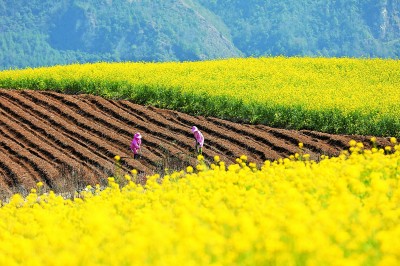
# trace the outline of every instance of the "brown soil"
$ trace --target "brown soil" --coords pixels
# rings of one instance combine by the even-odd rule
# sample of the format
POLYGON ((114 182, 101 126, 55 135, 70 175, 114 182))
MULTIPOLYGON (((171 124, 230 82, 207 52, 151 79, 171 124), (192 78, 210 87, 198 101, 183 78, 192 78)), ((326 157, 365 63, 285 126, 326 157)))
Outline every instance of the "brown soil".
MULTIPOLYGON (((321 155, 337 156, 341 150, 348 148, 349 140, 354 139, 368 145, 371 136, 335 135, 306 130, 297 131, 273 128, 267 126, 240 124, 210 117, 192 116, 179 112, 138 105, 125 100, 107 100, 93 95, 67 95, 49 91, 45 92, 26 90, 0 90, 0 187, 4 192, 19 188, 31 189, 39 181, 43 181, 49 189, 61 184, 63 179, 67 178, 83 185, 104 182, 105 178, 115 173, 114 156, 120 154, 123 171, 137 169, 142 176, 164 171, 164 168, 181 169, 190 164, 195 165, 194 146, 194 139, 190 129, 195 124, 205 136, 204 157, 211 162, 214 155, 219 155, 228 165, 241 155, 247 155, 249 160, 261 165, 266 159, 273 160, 291 155, 299 151, 298 143, 303 141, 305 152, 310 154, 312 159, 318 160, 321 155), (143 152, 140 160, 134 160, 128 147, 135 132, 142 132, 143 152)), ((378 144, 382 146, 389 145, 388 138, 378 138, 378 144)))

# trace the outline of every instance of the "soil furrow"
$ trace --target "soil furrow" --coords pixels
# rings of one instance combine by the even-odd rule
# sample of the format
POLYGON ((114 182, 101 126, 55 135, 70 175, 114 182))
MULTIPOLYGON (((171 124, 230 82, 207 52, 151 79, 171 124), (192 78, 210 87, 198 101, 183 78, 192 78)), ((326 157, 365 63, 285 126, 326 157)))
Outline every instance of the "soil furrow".
POLYGON ((188 125, 189 130, 192 125, 197 125, 202 132, 206 139, 205 144, 205 148, 212 147, 217 147, 219 152, 225 153, 234 160, 236 157, 240 157, 242 155, 246 155, 252 160, 261 160, 263 161, 268 158, 264 150, 266 150, 253 140, 249 138, 244 138, 241 135, 229 130, 228 128, 224 127, 219 124, 212 121, 212 118, 197 117, 193 117, 181 114, 176 118, 183 123, 188 125))
MULTIPOLYGON (((53 153, 48 151, 49 149, 53 150, 54 148, 47 143, 49 142, 42 142, 42 139, 37 138, 37 136, 33 134, 28 130, 20 126, 21 125, 12 120, 14 119, 9 118, 2 129, 0 129, 5 137, 13 140, 21 146, 24 147, 32 152, 35 152, 35 155, 40 158, 54 164, 57 164, 61 162, 58 158, 53 155, 53 153), (23 134, 20 132, 26 132, 23 134), (44 148, 46 146, 47 150, 44 148)), ((4 115, 1 119, 5 119, 4 115)))
POLYGON ((108 117, 112 117, 117 120, 124 124, 128 125, 132 129, 136 129, 133 133, 137 131, 143 132, 147 134, 146 140, 146 144, 154 148, 159 148, 163 151, 166 147, 173 154, 179 153, 190 148, 192 146, 189 144, 190 140, 188 136, 174 132, 169 129, 167 125, 159 126, 160 123, 155 121, 146 121, 140 120, 135 122, 129 114, 121 110, 115 110, 115 107, 106 100, 98 97, 94 100, 91 100, 91 103, 95 105, 105 113, 108 117))
MULTIPOLYGON (((31 128, 25 123, 21 123, 20 118, 8 113, 2 110, 0 104, 0 123, 3 123, 4 127, 6 128, 21 141, 28 143, 33 143, 29 140, 35 139, 36 147, 52 147, 51 150, 55 149, 61 151, 57 149, 58 147, 57 143, 53 142, 47 135, 47 131, 39 131, 31 128)), ((43 154, 49 155, 49 153, 42 148, 39 148, 40 151, 43 151, 43 154)), ((48 159, 53 160, 52 155, 48 159)))
MULTIPOLYGON (((156 112, 152 111, 152 108, 133 104, 127 101, 120 101, 124 103, 126 113, 117 108, 118 104, 109 104, 109 102, 115 103, 112 101, 108 101, 98 97, 91 96, 91 103, 102 109, 106 113, 114 117, 124 123, 131 124, 137 128, 147 133, 151 134, 160 138, 162 145, 169 145, 166 143, 170 143, 178 145, 177 150, 171 152, 174 154, 189 150, 193 151, 194 141, 190 131, 191 125, 181 126, 177 125, 156 112), (132 119, 129 118, 129 114, 134 112, 138 113, 142 119, 135 124, 132 124, 132 119), (146 124, 141 124, 143 120, 146 124)), ((207 149, 204 154, 209 157, 213 157, 214 155, 221 154, 221 150, 225 150, 226 155, 230 157, 234 154, 229 150, 224 148, 224 146, 220 144, 221 140, 216 141, 212 138, 207 140, 209 142, 204 145, 207 149)), ((168 112, 168 110, 163 110, 163 112, 168 112)))
POLYGON ((286 144, 282 140, 270 135, 267 130, 262 130, 256 131, 252 125, 247 125, 239 124, 215 118, 209 118, 209 120, 213 122, 217 125, 226 129, 226 131, 232 132, 242 138, 246 137, 254 140, 261 151, 270 150, 267 156, 267 159, 276 159, 284 156, 285 155, 294 153, 295 151, 292 146, 286 144))
POLYGON ((76 141, 71 140, 71 136, 67 137, 64 135, 66 130, 58 130, 54 129, 54 123, 45 123, 36 117, 31 115, 14 104, 9 102, 7 98, 2 98, 1 104, 3 109, 4 109, 9 113, 19 118, 19 120, 30 127, 32 129, 45 135, 49 138, 61 148, 63 148, 64 152, 73 154, 78 162, 90 165, 89 167, 96 169, 103 169, 102 165, 106 165, 107 161, 97 161, 92 157, 92 153, 84 147, 80 146, 76 149, 76 141), (11 109, 3 104, 7 103, 14 107, 11 109))
POLYGON ((27 150, 11 141, 5 140, 0 144, 2 147, 10 156, 9 159, 20 166, 21 170, 17 177, 18 183, 22 184, 28 184, 29 188, 35 187, 37 181, 41 180, 51 188, 51 181, 58 173, 56 169, 50 164, 46 161, 34 156, 27 150), (35 176, 30 176, 33 172, 28 170, 28 166, 27 165, 37 173, 35 176), (34 182, 28 182, 32 180, 34 182))
MULTIPOLYGON (((82 163, 75 160, 63 153, 63 150, 58 149, 60 145, 51 145, 51 142, 43 142, 41 137, 40 139, 37 134, 32 134, 30 130, 26 130, 21 126, 11 119, 9 119, 5 125, 0 131, 3 134, 4 138, 8 137, 32 154, 29 158, 36 158, 36 157, 42 161, 46 161, 51 164, 56 168, 60 168, 60 165, 64 165, 72 169, 78 168, 82 168, 82 163), (25 134, 21 134, 22 131, 25 134)), ((4 117, 0 118, 4 120, 4 117)))
MULTIPOLYGON (((98 104, 89 106, 84 101, 80 102, 68 95, 64 97, 61 95, 54 95, 54 93, 46 93, 47 96, 56 100, 51 103, 59 102, 68 106, 63 108, 73 110, 73 112, 81 114, 83 119, 88 119, 89 122, 80 123, 80 127, 90 130, 97 125, 87 126, 90 124, 90 119, 98 124, 103 124, 104 126, 119 131, 116 133, 109 133, 119 136, 122 140, 121 136, 125 139, 123 143, 116 139, 108 139, 108 142, 118 142, 121 151, 118 154, 125 158, 122 162, 122 164, 126 169, 124 170, 135 168, 143 172, 154 169, 158 166, 158 161, 162 160, 162 157, 155 157, 154 153, 143 152, 141 159, 142 164, 138 164, 137 161, 131 159, 131 153, 129 149, 130 140, 127 136, 131 134, 128 130, 131 129, 125 124, 121 123, 117 123, 118 119, 111 119, 110 113, 103 112, 99 112, 98 109, 103 110, 108 110, 106 107, 98 108, 98 104), (96 106, 96 110, 92 110, 92 106, 96 106), (126 150, 128 153, 121 152, 126 150)), ((146 146, 157 148, 165 141, 156 135, 151 135, 145 139, 146 146)), ((173 153, 181 153, 182 151, 170 144, 163 144, 173 153)), ((58 112, 62 113, 65 117, 71 116, 72 111, 67 114, 65 110, 62 110, 62 106, 58 107, 58 112)), ((41 103, 45 103, 44 99, 40 99, 36 96, 34 96, 36 100, 41 103)), ((142 129, 146 129, 145 125, 143 125, 142 129)), ((174 144, 174 140, 170 142, 174 144)))
MULTIPOLYGON (((6 143, 13 141, 13 139, 7 135, 3 134, 2 140, 0 143, 1 149, 2 147, 2 152, 9 155, 10 160, 20 164, 25 169, 26 175, 23 175, 33 180, 34 179, 38 176, 40 176, 41 172, 36 171, 35 167, 32 167, 30 163, 25 160, 20 161, 20 157, 15 158, 15 151, 11 148, 6 145, 6 143)), ((29 157, 31 161, 33 155, 34 156, 35 156, 40 160, 44 161, 44 159, 37 155, 37 152, 33 149, 27 149, 28 152, 32 153, 32 156, 29 157)), ((17 143, 15 144, 19 145, 21 144, 17 143)))
MULTIPOLYGON (((32 106, 28 105, 29 108, 39 117, 50 123, 54 127, 58 127, 60 131, 73 141, 79 144, 83 147, 88 150, 92 153, 101 159, 96 158, 96 161, 102 160, 109 161, 117 152, 116 148, 114 153, 109 152, 109 147, 104 147, 96 143, 103 143, 102 139, 93 139, 91 135, 84 131, 80 131, 75 124, 70 125, 66 122, 72 117, 60 111, 61 109, 55 110, 58 112, 49 114, 46 110, 51 109, 50 105, 46 105, 47 109, 41 108, 37 104, 35 110, 32 106), (56 115, 64 116, 69 119, 62 119, 56 115)), ((46 101, 44 100, 34 99, 38 102, 43 103, 46 101)), ((22 103, 20 99, 20 104, 28 104, 28 102, 22 103)), ((114 141, 104 142, 107 143, 114 143, 114 141)), ((85 123, 79 123, 83 125, 85 123)))
MULTIPOLYGON (((104 112, 115 119, 120 121, 123 123, 131 126, 147 133, 158 136, 163 140, 172 142, 181 139, 188 139, 187 132, 178 129, 155 119, 149 117, 148 120, 144 113, 139 109, 140 107, 137 108, 137 113, 142 114, 141 116, 146 118, 145 120, 136 121, 131 118, 128 113, 123 111, 112 105, 106 100, 101 98, 97 98, 90 101, 99 108, 104 112)), ((184 145, 184 148, 189 148, 190 144, 183 143, 178 146, 184 145)))
POLYGON ((44 110, 38 110, 38 114, 47 120, 67 130, 70 135, 77 136, 77 140, 81 139, 83 140, 82 145, 87 145, 87 149, 93 147, 93 152, 104 159, 110 158, 118 152, 119 148, 123 145, 117 138, 111 136, 116 134, 110 131, 106 128, 100 127, 96 123, 92 123, 97 119, 88 119, 84 116, 80 115, 79 111, 74 113, 64 106, 56 105, 54 101, 50 104, 48 99, 30 95, 25 95, 38 105, 42 106, 48 110, 53 112, 53 117, 44 113, 44 110), (114 147, 110 149, 111 145, 107 148, 97 144, 102 142, 105 137, 108 143, 120 144, 118 148, 114 147), (65 119, 58 119, 58 117, 54 117, 54 114, 57 114, 65 119), (78 136, 75 132, 79 132, 78 136))
MULTIPOLYGON (((187 146, 183 148, 194 151, 194 145, 195 143, 191 131, 191 127, 194 125, 200 125, 198 121, 190 122, 186 120, 178 120, 179 115, 176 111, 158 109, 150 106, 149 107, 145 107, 131 103, 127 101, 122 101, 121 105, 136 111, 150 123, 169 132, 173 132, 175 135, 179 134, 178 137, 187 146)), ((209 135, 205 134, 206 139, 204 153, 207 157, 212 157, 216 155, 224 154, 228 157, 224 159, 232 161, 232 158, 241 154, 243 149, 239 149, 244 145, 238 145, 241 147, 236 147, 236 153, 231 150, 233 148, 231 142, 226 142, 225 137, 215 137, 213 134, 209 135), (228 145, 230 149, 225 148, 228 145)), ((248 144, 244 149, 253 149, 248 144)), ((263 158, 265 154, 258 154, 263 158)), ((256 153, 258 151, 252 150, 256 153)))
POLYGON ((17 163, 10 159, 10 155, 7 150, 3 149, 4 144, 0 142, 0 145, 3 151, 0 155, 0 169, 1 167, 3 173, 5 173, 5 177, 4 181, 7 185, 8 188, 18 187, 16 186, 20 185, 19 178, 19 177, 24 176, 25 172, 22 166, 18 163, 17 163))
MULTIPOLYGON (((190 128, 194 125, 198 126, 205 136, 204 154, 207 161, 211 162, 216 155, 229 164, 243 154, 248 156, 249 160, 261 165, 266 159, 273 160, 299 152, 298 142, 305 143, 302 152, 309 153, 312 159, 319 159, 322 154, 332 156, 347 148, 351 139, 363 142, 366 147, 371 147, 370 136, 335 135, 307 130, 298 131, 273 128, 263 125, 240 124, 212 117, 192 116, 172 110, 165 110, 149 106, 142 106, 129 101, 108 100, 92 95, 69 95, 53 92, 6 90, 0 90, 0 189, 9 190, 16 187, 28 187, 39 180, 49 183, 62 184, 61 179, 81 177, 78 187, 86 183, 93 184, 105 180, 107 176, 114 174, 115 168, 113 156, 119 154, 122 158, 121 163, 125 171, 135 169, 139 171, 141 178, 146 174, 163 173, 166 168, 180 170, 189 165, 195 166, 194 139, 190 128), (129 146, 134 132, 142 132, 142 155, 141 159, 133 160, 129 146)), ((381 147, 391 145, 388 138, 377 138, 377 144, 381 147)))
MULTIPOLYGON (((53 106, 57 100, 68 107, 64 107, 64 111, 62 106, 52 108, 57 108, 60 113, 72 120, 82 128, 92 132, 100 138, 104 138, 104 143, 111 143, 115 144, 114 150, 112 155, 118 154, 124 157, 132 157, 129 148, 131 138, 128 137, 134 135, 129 131, 129 127, 125 124, 117 123, 117 120, 110 118, 110 114, 104 114, 97 111, 94 111, 89 107, 79 102, 74 102, 68 97, 62 97, 58 95, 52 102, 53 106), (79 113, 80 118, 78 119, 72 117, 79 113), (66 113, 65 109, 74 110, 75 114, 71 111, 66 113), (93 123, 94 120, 97 123, 93 123)), ((153 161, 157 159, 152 156, 152 154, 148 154, 149 158, 144 158, 151 167, 153 161)), ((136 164, 130 165, 132 167, 144 168, 136 164)), ((53 93, 49 93, 48 96, 53 97, 53 93)), ((46 101, 40 100, 43 104, 46 101)), ((157 146, 155 142, 152 145, 157 146)))

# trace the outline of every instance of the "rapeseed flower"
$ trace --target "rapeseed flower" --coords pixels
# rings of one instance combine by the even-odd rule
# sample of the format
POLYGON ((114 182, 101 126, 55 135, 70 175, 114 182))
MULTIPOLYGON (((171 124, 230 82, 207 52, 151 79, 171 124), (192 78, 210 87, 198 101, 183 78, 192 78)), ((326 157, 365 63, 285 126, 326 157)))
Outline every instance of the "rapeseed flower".
POLYGON ((317 58, 297 58, 272 57, 268 58, 236 58, 195 62, 178 62, 150 63, 138 62, 82 64, 16 70, 0 71, 0 88, 25 88, 38 89, 71 88, 112 98, 129 97, 136 98, 142 92, 147 93, 146 100, 175 108, 188 109, 194 102, 207 98, 197 111, 209 114, 211 108, 214 116, 224 117, 237 102, 244 107, 235 110, 235 117, 252 122, 268 122, 283 126, 287 125, 298 126, 298 119, 300 114, 305 128, 313 128, 322 131, 332 127, 332 131, 345 130, 350 134, 370 134, 377 131, 381 135, 386 134, 389 129, 391 135, 398 134, 397 127, 400 115, 400 96, 398 92, 400 61, 393 59, 317 58), (172 102, 168 96, 171 92, 182 99, 172 102), (275 113, 271 120, 266 117, 265 113, 275 113), (234 105, 222 103, 220 98, 226 99, 234 105))
POLYGON ((351 147, 355 147, 357 144, 358 143, 354 140, 350 140, 349 142, 349 146, 351 147))
POLYGON ((285 158, 275 161, 266 161, 259 167, 253 162, 229 165, 222 161, 195 173, 192 166, 188 166, 185 171, 174 172, 162 177, 158 174, 146 177, 147 183, 142 186, 129 181, 124 187, 119 187, 113 176, 108 178, 109 186, 102 189, 97 185, 95 190, 90 187, 76 194, 74 199, 65 199, 51 191, 40 196, 33 191, 26 197, 16 193, 0 207, 0 237, 4 243, 0 247, 0 263, 7 265, 17 265, 23 263, 29 265, 54 265, 54 258, 63 259, 62 263, 72 265, 240 265, 363 265, 381 265, 395 263, 400 260, 400 225, 399 221, 400 207, 400 153, 385 154, 384 148, 350 154, 343 152, 337 157, 324 156, 320 162, 285 158))
POLYGON ((192 166, 189 166, 186 168, 186 172, 189 173, 193 173, 193 169, 194 170, 192 166))

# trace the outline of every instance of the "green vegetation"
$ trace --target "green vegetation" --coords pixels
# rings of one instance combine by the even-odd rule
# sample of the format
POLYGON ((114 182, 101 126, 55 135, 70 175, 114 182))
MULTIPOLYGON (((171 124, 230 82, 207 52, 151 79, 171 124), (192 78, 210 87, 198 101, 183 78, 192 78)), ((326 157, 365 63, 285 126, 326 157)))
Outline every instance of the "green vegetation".
POLYGON ((277 1, 265 0, 221 0, 206 1, 202 0, 136 1, 115 0, 111 1, 84 0, 64 0, 60 1, 40 0, 0 1, 0 69, 32 67, 77 63, 107 61, 193 61, 222 58, 257 56, 274 56, 279 55, 294 56, 355 57, 385 57, 398 58, 400 49, 400 31, 398 25, 400 11, 398 1, 374 0, 357 1, 335 0, 300 1, 296 0, 277 1))
POLYGON ((76 65, 20 70, 4 71, 0 72, 0 86, 7 88, 23 88, 45 90, 55 90, 66 93, 89 93, 116 99, 127 99, 139 103, 177 110, 195 115, 214 116, 239 122, 260 123, 272 126, 293 129, 310 129, 325 132, 400 137, 400 111, 399 107, 400 97, 398 90, 400 83, 400 64, 399 60, 377 59, 315 58, 277 58, 251 58, 179 63, 175 62, 165 63, 104 63, 76 65))

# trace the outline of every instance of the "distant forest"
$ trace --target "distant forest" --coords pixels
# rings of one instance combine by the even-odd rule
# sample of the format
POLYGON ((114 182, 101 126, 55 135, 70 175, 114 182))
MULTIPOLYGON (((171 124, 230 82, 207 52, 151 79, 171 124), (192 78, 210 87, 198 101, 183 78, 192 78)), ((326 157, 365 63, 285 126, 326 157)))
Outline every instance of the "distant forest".
POLYGON ((19 68, 102 61, 187 61, 234 57, 263 56, 299 56, 400 58, 400 0, 286 0, 282 1, 264 0, 74 0, 1 0, 0 5, 0 69, 19 68))

